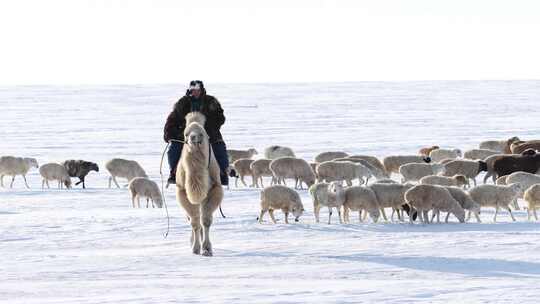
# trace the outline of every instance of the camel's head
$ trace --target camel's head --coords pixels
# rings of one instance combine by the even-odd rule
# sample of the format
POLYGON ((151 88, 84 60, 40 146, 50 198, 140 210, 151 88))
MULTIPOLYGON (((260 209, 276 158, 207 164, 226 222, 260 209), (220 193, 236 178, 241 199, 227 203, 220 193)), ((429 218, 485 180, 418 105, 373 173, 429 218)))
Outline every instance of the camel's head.
POLYGON ((189 151, 199 150, 203 143, 208 142, 208 135, 204 129, 205 117, 204 115, 198 112, 193 112, 186 115, 186 120, 187 126, 184 131, 184 137, 189 151))

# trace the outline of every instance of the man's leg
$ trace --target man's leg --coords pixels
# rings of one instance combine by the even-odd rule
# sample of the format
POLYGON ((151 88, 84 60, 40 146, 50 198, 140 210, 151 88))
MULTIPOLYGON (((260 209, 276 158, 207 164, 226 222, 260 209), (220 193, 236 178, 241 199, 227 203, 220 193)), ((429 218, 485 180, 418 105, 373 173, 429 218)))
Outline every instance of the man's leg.
POLYGON ((228 179, 227 168, 229 167, 228 154, 227 156, 226 146, 224 142, 218 142, 211 145, 216 159, 219 165, 220 169, 220 176, 222 185, 228 185, 228 179))
POLYGON ((176 172, 177 165, 180 159, 183 146, 183 143, 172 141, 167 152, 168 161, 170 169, 170 175, 168 181, 168 183, 175 184, 176 172))

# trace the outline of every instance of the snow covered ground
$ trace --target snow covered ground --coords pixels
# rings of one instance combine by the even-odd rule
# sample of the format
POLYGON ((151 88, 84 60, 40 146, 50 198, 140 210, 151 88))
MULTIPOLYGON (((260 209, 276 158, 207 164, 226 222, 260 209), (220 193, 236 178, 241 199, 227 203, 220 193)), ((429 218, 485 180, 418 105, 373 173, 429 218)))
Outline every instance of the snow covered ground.
MULTIPOLYGON (((356 214, 349 225, 314 223, 311 202, 306 191, 300 193, 307 211, 299 223, 271 225, 268 221, 261 225, 255 220, 259 210, 259 190, 243 188, 226 191, 223 209, 229 218, 223 219, 216 213, 213 229, 214 258, 191 255, 189 247, 190 230, 185 214, 175 202, 174 191, 170 188, 166 194, 171 220, 169 238, 162 238, 167 226, 164 209, 132 209, 127 189, 108 189, 104 162, 114 156, 138 160, 154 180, 159 181, 159 162, 164 145, 161 138, 164 120, 176 99, 184 92, 184 85, 157 85, 152 86, 53 87, 45 86, 0 88, 0 154, 36 157, 40 164, 72 158, 92 160, 100 164, 101 172, 88 175, 86 190, 41 190, 37 169, 27 176, 32 190, 25 190, 20 176, 16 179, 14 189, 0 189, 0 303, 255 303, 339 303, 378 302, 389 303, 427 302, 432 303, 527 302, 536 303, 540 292, 540 224, 526 221, 526 211, 516 211, 516 223, 503 211, 496 224, 492 222, 493 210, 485 209, 482 213, 483 223, 414 225, 396 223, 358 224, 356 214)), ((540 137, 539 111, 540 81, 465 81, 461 82, 376 82, 329 84, 267 84, 239 85, 207 84, 208 90, 222 102, 227 119, 223 132, 229 148, 255 147, 260 151, 272 143, 292 146, 302 158, 311 159, 319 152, 336 149, 382 157, 393 153, 415 153, 419 147, 435 144, 468 150, 484 139, 502 139, 516 135, 527 139, 540 137)))

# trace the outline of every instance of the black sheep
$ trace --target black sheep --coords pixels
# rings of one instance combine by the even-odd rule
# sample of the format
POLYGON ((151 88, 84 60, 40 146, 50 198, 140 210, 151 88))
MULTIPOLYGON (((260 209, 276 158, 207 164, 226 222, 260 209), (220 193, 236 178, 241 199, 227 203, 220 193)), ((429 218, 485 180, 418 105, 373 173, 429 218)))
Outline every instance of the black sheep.
POLYGON ((74 184, 77 185, 82 183, 85 189, 85 178, 91 170, 99 172, 99 166, 95 163, 82 160, 66 160, 63 164, 67 171, 70 177, 78 177, 80 181, 74 184))
POLYGON ((494 161, 494 170, 498 177, 511 174, 512 173, 520 171, 526 172, 534 174, 540 169, 540 154, 512 155, 502 156, 494 161))

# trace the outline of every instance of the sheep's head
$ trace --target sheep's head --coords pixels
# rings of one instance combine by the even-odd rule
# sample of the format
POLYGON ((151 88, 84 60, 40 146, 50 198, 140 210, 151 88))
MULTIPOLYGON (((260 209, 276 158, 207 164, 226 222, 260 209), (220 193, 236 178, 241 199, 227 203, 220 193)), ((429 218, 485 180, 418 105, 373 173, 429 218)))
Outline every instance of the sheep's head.
POLYGON ((94 171, 99 172, 99 168, 97 164, 92 162, 86 162, 84 163, 86 167, 89 171, 94 171))
POLYGON ((38 168, 39 166, 37 160, 34 158, 24 158, 24 162, 30 167, 38 168))
POLYGON ((462 157, 462 151, 459 149, 454 149, 452 150, 456 153, 458 157, 462 157))
POLYGON ((513 183, 506 186, 510 187, 515 193, 517 197, 519 194, 520 196, 523 195, 524 190, 522 185, 519 183, 513 183))
POLYGON ((437 175, 442 174, 444 174, 445 170, 445 168, 444 164, 435 163, 431 165, 432 167, 433 174, 437 175))
MULTIPOLYGON (((452 213, 457 217, 460 223, 464 223, 465 221, 465 210, 462 208, 458 206, 455 207, 452 213)), ((457 205, 459 205, 458 203, 457 205)))
POLYGON ((67 189, 71 189, 72 187, 72 183, 70 178, 68 176, 68 178, 63 181, 63 182, 67 189))
POLYGON ((335 181, 331 182, 328 188, 328 191, 334 194, 340 193, 345 190, 344 189, 342 181, 335 181))
POLYGON ((248 151, 249 155, 254 156, 252 155, 257 155, 258 153, 256 149, 252 148, 248 149, 248 151))
POLYGON ((299 219, 300 217, 303 213, 305 211, 303 207, 300 202, 300 204, 294 204, 291 211, 295 218, 295 222, 299 222, 299 219))
POLYGON ((463 175, 454 175, 453 178, 456 182, 457 185, 460 186, 467 185, 468 187, 470 186, 469 181, 467 177, 463 175))
POLYGON ((162 208, 163 206, 163 201, 161 195, 156 196, 158 197, 153 198, 154 203, 158 208, 162 208))
POLYGON ((370 217, 375 224, 378 220, 380 216, 380 212, 379 208, 375 207, 374 207, 370 209, 369 212, 370 217))
POLYGON ((509 138, 507 141, 508 144, 512 144, 516 142, 519 142, 520 141, 519 137, 516 136, 509 138))

